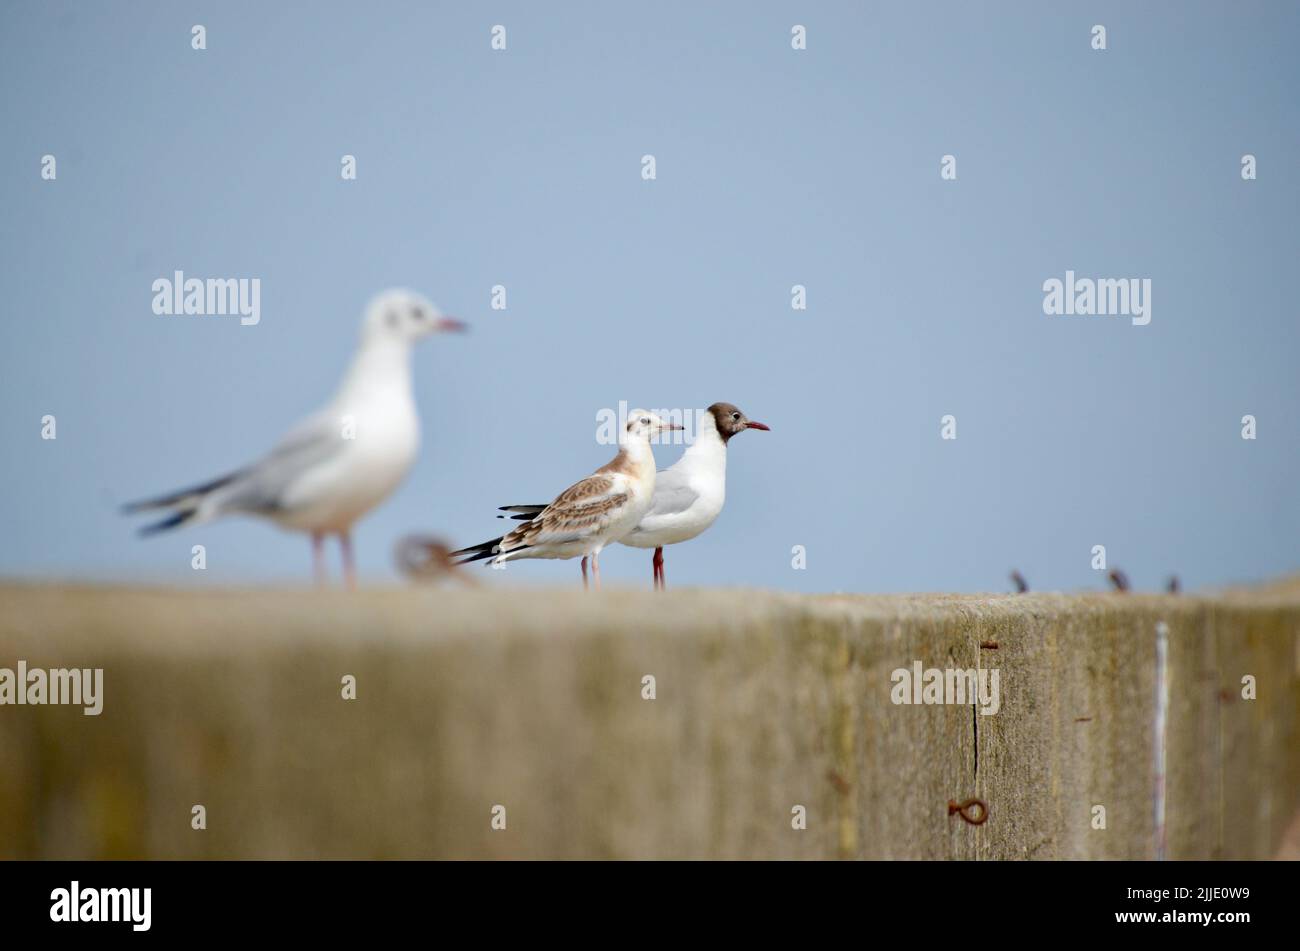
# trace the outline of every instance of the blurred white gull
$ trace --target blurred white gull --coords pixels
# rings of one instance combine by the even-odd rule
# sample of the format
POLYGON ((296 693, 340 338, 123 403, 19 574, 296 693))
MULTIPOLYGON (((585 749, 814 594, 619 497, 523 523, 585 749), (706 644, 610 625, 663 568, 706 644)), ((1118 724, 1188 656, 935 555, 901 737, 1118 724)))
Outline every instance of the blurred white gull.
POLYGON ((256 462, 204 484, 126 506, 127 513, 168 508, 172 515, 141 530, 144 535, 233 514, 254 515, 311 535, 315 578, 325 581, 324 538, 331 533, 339 537, 347 585, 355 585, 355 569, 350 532, 354 523, 388 496, 400 484, 415 460, 419 446, 419 424, 412 392, 410 358, 412 343, 434 333, 465 330, 463 323, 443 315, 428 299, 409 290, 391 290, 380 295, 367 307, 358 351, 336 394, 328 404, 293 427, 268 454, 256 462))

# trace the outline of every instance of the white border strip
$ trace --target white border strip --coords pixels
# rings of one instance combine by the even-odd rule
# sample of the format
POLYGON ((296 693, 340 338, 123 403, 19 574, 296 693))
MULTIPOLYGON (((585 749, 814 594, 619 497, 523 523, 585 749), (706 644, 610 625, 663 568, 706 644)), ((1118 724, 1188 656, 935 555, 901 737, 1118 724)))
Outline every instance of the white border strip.
POLYGON ((1166 772, 1167 732, 1169 697, 1168 660, 1169 629, 1165 621, 1158 621, 1156 627, 1155 711, 1153 756, 1154 764, 1154 851, 1156 860, 1161 861, 1167 859, 1166 820, 1166 772))

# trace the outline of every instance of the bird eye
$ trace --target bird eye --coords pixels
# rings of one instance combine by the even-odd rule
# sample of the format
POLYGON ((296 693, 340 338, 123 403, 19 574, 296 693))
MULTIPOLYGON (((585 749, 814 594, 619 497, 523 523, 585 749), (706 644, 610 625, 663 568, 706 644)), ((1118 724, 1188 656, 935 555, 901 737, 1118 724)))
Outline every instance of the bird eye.
POLYGON ((643 417, 640 421, 642 425, 649 425, 650 421, 648 418, 643 417))
POLYGON ((413 310, 413 314, 414 318, 418 321, 423 321, 425 315, 423 309, 417 305, 413 310))
POLYGON ((732 414, 732 419, 737 422, 740 418, 740 412, 736 412, 732 414))

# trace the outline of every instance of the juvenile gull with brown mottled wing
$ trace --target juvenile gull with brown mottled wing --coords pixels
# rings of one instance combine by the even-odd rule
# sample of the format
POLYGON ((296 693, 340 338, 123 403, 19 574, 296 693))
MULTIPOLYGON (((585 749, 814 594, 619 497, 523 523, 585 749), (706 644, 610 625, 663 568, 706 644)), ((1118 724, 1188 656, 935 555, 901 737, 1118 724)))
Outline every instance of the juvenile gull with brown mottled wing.
POLYGON ((599 587, 599 554, 606 545, 615 542, 636 527, 652 502, 656 473, 650 438, 660 432, 683 428, 644 410, 636 410, 630 416, 618 456, 593 474, 569 487, 530 521, 499 538, 452 553, 465 558, 457 564, 491 558, 495 565, 519 558, 582 558, 584 585, 587 579, 587 561, 590 556, 595 580, 599 587))
MULTIPOLYGON (((767 431, 768 425, 751 420, 733 404, 720 402, 711 405, 703 415, 700 430, 694 442, 677 463, 657 474, 652 503, 639 523, 619 540, 619 544, 655 550, 652 560, 655 588, 665 588, 663 547, 694 539, 714 523, 724 504, 727 443, 737 433, 751 429, 767 431)), ((512 518, 523 521, 537 517, 546 507, 538 505, 509 505, 501 510, 519 513, 512 518)))

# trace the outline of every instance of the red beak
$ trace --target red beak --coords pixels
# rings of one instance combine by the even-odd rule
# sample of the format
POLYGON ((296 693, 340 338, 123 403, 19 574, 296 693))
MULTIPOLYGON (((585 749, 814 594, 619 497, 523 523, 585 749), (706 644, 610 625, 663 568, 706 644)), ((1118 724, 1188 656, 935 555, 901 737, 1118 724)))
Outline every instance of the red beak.
POLYGON ((468 332, 469 326, 456 318, 444 317, 438 321, 436 325, 438 330, 444 332, 456 332, 461 333, 468 332))
POLYGON ((746 429, 755 429, 765 431, 770 431, 770 427, 767 425, 760 422, 752 421, 748 421, 746 424, 746 429))

